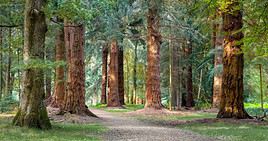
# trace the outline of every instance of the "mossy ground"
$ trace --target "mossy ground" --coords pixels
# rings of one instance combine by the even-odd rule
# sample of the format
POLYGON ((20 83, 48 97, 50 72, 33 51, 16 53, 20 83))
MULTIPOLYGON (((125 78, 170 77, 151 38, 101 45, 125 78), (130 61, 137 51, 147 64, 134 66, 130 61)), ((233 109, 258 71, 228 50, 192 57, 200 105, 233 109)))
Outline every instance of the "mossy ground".
POLYGON ((17 127, 11 125, 11 121, 13 117, 13 115, 0 114, 0 140, 3 141, 96 141, 101 140, 101 136, 106 130, 106 128, 100 124, 96 123, 97 124, 81 124, 61 123, 53 123, 52 121, 52 129, 50 130, 46 130, 32 129, 17 127))

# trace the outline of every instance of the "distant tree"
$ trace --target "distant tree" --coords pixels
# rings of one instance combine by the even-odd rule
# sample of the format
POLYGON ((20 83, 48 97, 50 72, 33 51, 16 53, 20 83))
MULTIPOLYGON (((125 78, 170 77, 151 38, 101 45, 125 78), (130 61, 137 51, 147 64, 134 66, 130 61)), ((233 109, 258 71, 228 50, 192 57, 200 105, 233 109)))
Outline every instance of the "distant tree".
POLYGON ((106 92, 107 94, 106 90, 107 86, 107 70, 108 56, 109 51, 108 53, 108 51, 109 47, 108 49, 108 44, 107 44, 103 46, 102 51, 102 87, 101 100, 101 104, 107 104, 107 97, 106 92))
POLYGON ((47 28, 44 11, 42 11, 46 3, 46 0, 26 0, 25 7, 24 32, 24 52, 23 56, 26 67, 23 74, 23 91, 18 112, 17 113, 13 120, 13 124, 19 126, 23 126, 33 128, 47 129, 51 128, 51 126, 43 100, 45 96, 44 89, 44 72, 42 68, 36 67, 31 67, 32 63, 36 61, 42 61, 44 58, 44 53, 43 53, 45 42, 45 35, 47 28))
MULTIPOLYGON (((52 100, 50 104, 50 106, 54 107, 63 108, 64 98, 66 89, 65 74, 65 67, 62 65, 58 65, 56 68, 55 72, 56 72, 54 87, 54 95, 52 96, 52 100)), ((55 44, 56 50, 54 51, 56 51, 55 55, 56 61, 57 63, 61 63, 66 60, 65 46, 64 37, 64 29, 62 28, 60 29, 58 29, 56 35, 56 46, 55 44)))
POLYGON ((119 86, 118 77, 118 71, 119 69, 118 64, 118 60, 119 50, 117 40, 113 39, 110 46, 110 59, 109 66, 108 89, 108 95, 107 106, 110 107, 120 107, 123 105, 120 103, 119 94, 119 89, 118 84, 119 86))
POLYGON ((148 3, 147 27, 147 41, 148 45, 147 50, 147 63, 148 63, 146 75, 146 101, 145 108, 149 108, 160 109, 162 108, 161 100, 160 81, 160 54, 161 36, 159 31, 160 23, 160 16, 159 12, 160 12, 159 8, 161 5, 162 0, 149 0, 148 3))
POLYGON ((243 26, 242 12, 240 5, 239 0, 225 0, 223 4, 225 8, 222 9, 223 23, 223 28, 225 37, 224 38, 224 46, 223 63, 223 67, 222 94, 220 108, 219 112, 217 116, 219 118, 236 118, 241 119, 250 118, 250 117, 244 108, 243 87, 243 73, 244 61, 242 47, 243 43, 242 40, 244 36, 241 30, 243 26))

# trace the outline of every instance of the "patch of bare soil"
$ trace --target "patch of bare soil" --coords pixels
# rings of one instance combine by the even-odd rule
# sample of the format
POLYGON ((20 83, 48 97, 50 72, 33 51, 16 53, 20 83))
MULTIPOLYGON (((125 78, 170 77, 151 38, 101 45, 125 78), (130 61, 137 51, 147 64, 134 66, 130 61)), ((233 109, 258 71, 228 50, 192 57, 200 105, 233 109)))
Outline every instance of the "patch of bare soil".
POLYGON ((164 109, 157 109, 149 108, 146 108, 142 109, 135 111, 126 113, 129 115, 142 115, 149 116, 151 115, 155 116, 162 115, 176 115, 180 116, 179 115, 183 116, 190 115, 196 112, 197 111, 189 110, 173 111, 169 111, 169 110, 162 108, 164 109))
POLYGON ((99 118, 88 116, 74 114, 66 113, 63 115, 58 114, 60 113, 59 108, 57 108, 47 107, 48 115, 51 121, 65 123, 74 123, 79 124, 94 123, 102 121, 99 118))

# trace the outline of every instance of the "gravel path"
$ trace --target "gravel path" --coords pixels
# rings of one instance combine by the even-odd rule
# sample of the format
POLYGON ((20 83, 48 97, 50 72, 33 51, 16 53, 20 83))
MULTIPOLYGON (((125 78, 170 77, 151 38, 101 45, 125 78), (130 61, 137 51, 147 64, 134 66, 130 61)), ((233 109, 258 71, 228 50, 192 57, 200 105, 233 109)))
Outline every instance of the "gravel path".
POLYGON ((218 140, 212 138, 206 137, 192 132, 174 128, 168 127, 162 127, 155 125, 154 125, 137 120, 130 117, 120 117, 120 115, 99 110, 93 109, 95 110, 90 110, 98 116, 103 119, 103 124, 107 126, 110 129, 104 134, 103 139, 106 141, 213 141, 218 140))

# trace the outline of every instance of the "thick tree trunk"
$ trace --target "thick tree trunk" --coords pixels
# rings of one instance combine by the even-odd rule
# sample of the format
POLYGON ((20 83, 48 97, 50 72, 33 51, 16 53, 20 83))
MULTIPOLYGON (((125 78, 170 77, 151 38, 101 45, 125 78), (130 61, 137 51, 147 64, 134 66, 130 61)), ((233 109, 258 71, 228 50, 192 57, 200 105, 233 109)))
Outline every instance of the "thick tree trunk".
POLYGON ((106 93, 107 83, 107 69, 108 53, 108 48, 107 46, 109 45, 105 45, 104 47, 103 45, 102 54, 102 89, 101 100, 101 104, 107 104, 107 97, 106 93))
POLYGON ((121 105, 125 105, 124 98, 124 54, 122 46, 119 50, 118 55, 118 82, 119 100, 121 105))
POLYGON ((192 43, 191 39, 190 39, 188 47, 186 48, 186 52, 188 60, 189 61, 187 67, 187 87, 186 85, 187 90, 187 94, 186 107, 193 107, 194 105, 193 90, 192 74, 192 65, 191 61, 192 49, 192 43))
POLYGON ((162 108, 161 100, 160 81, 160 46, 161 36, 159 30, 159 21, 160 23, 159 9, 158 9, 161 4, 161 0, 149 0, 149 7, 147 20, 148 24, 147 30, 148 30, 147 40, 148 44, 147 51, 147 61, 148 65, 147 68, 146 89, 146 101, 145 108, 149 108, 160 109, 162 108))
POLYGON ((122 106, 120 102, 119 96, 118 83, 118 51, 119 53, 118 45, 116 40, 113 40, 111 43, 110 50, 110 54, 109 71, 109 77, 108 82, 109 80, 108 100, 107 103, 107 107, 120 107, 122 106))
POLYGON ((222 26, 214 21, 213 25, 212 42, 212 47, 213 47, 215 51, 214 58, 214 70, 215 74, 214 72, 213 86, 213 94, 212 107, 215 108, 219 108, 221 99, 222 89, 222 74, 219 66, 222 65, 223 49, 223 39, 221 35, 222 31, 222 26))
POLYGON ((65 26, 64 30, 65 38, 65 46, 67 50, 67 62, 68 66, 67 73, 67 89, 66 94, 64 98, 63 110, 64 112, 68 112, 72 114, 86 115, 91 116, 96 116, 90 111, 86 108, 85 101, 85 73, 84 52, 84 29, 83 25, 79 25, 65 21, 65 26))
MULTIPOLYGON (((43 100, 45 96, 44 89, 44 74, 42 68, 28 68, 24 70, 23 77, 23 92, 21 100, 19 109, 13 121, 13 125, 35 128, 47 129, 51 128, 51 126, 43 100)), ((47 30, 45 19, 45 15, 42 10, 44 7, 46 1, 42 0, 26 0, 25 8, 24 29, 24 62, 26 65, 30 66, 33 60, 44 60, 44 53, 43 53, 45 42, 45 34, 47 30)))
POLYGON ((170 40, 170 46, 169 44, 170 50, 170 97, 170 110, 174 110, 179 109, 181 108, 179 88, 179 62, 178 47, 176 47, 170 40))
POLYGON ((251 118, 247 113, 244 108, 243 99, 243 68, 244 62, 243 53, 241 48, 243 44, 241 41, 243 38, 243 34, 241 30, 243 26, 242 19, 242 13, 239 8, 240 6, 238 0, 235 1, 231 0, 227 0, 226 3, 227 6, 223 13, 223 28, 225 33, 224 42, 223 68, 222 92, 220 108, 219 112, 217 116, 219 118, 239 118, 237 119, 251 118))
MULTIPOLYGON (((50 104, 51 107, 55 107, 58 108, 63 109, 64 98, 66 90, 65 79, 65 67, 62 65, 58 65, 60 66, 57 66, 55 71, 56 73, 56 77, 54 85, 54 94, 52 98, 52 100, 50 104)), ((55 59, 56 57, 56 62, 62 62, 66 60, 65 51, 64 33, 64 30, 62 29, 58 29, 56 36, 56 52, 55 59)))

